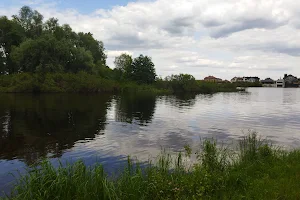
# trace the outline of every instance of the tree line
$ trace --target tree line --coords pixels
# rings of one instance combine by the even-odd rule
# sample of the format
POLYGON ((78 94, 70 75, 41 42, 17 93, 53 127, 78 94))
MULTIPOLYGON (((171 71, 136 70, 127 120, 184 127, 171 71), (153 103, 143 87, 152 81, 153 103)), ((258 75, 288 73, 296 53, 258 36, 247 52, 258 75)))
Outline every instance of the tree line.
POLYGON ((30 73, 48 73, 65 72, 76 73, 80 71, 84 71, 88 73, 98 75, 104 78, 121 80, 125 79, 135 81, 142 83, 153 83, 156 76, 154 65, 150 57, 141 55, 133 60, 131 56, 125 54, 125 58, 130 57, 130 62, 126 63, 121 62, 127 62, 127 60, 122 61, 124 55, 117 57, 115 62, 117 66, 115 70, 110 69, 105 62, 107 58, 103 42, 95 39, 92 33, 74 32, 71 27, 67 24, 60 25, 58 19, 52 18, 45 21, 43 15, 27 6, 23 6, 17 15, 13 15, 10 20, 5 16, 0 17, 0 74, 4 75, 27 72, 30 73))
POLYGON ((92 33, 76 32, 67 24, 60 25, 58 19, 53 17, 46 20, 45 21, 43 15, 27 6, 23 6, 17 15, 13 15, 10 19, 5 16, 0 17, 0 92, 59 92, 104 91, 112 91, 143 90, 152 87, 152 91, 169 92, 203 92, 208 93, 222 91, 236 91, 236 86, 232 84, 224 84, 220 85, 213 83, 206 83, 202 81, 197 81, 192 75, 186 74, 173 75, 169 76, 164 79, 157 77, 155 66, 150 56, 140 55, 134 59, 131 55, 125 53, 116 57, 114 62, 115 68, 113 69, 109 68, 106 62, 107 58, 103 42, 95 39, 92 33), (149 85, 145 87, 142 85, 149 85))

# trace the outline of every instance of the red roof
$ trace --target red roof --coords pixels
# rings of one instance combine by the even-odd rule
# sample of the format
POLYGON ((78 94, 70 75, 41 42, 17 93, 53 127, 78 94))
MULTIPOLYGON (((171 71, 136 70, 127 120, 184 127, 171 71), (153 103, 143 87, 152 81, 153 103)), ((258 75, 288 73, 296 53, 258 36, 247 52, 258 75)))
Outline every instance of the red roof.
POLYGON ((208 79, 219 79, 213 76, 209 76, 204 78, 205 80, 208 79))
POLYGON ((207 76, 209 77, 205 77, 204 80, 222 80, 219 78, 217 78, 213 76, 207 76))

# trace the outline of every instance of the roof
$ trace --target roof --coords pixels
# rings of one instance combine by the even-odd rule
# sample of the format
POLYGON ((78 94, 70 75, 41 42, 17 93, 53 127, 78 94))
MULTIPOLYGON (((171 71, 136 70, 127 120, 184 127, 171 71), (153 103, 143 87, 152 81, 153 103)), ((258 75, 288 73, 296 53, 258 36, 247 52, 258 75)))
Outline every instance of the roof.
POLYGON ((252 79, 250 78, 255 79, 261 79, 258 77, 244 77, 244 78, 248 79, 252 79))
POLYGON ((242 79, 242 77, 234 77, 231 79, 242 79))
POLYGON ((275 81, 274 80, 270 78, 266 78, 265 80, 261 80, 261 83, 270 84, 274 83, 275 81))
POLYGON ((222 80, 219 78, 217 78, 213 76, 207 76, 209 77, 205 77, 204 80, 208 80, 213 79, 222 80))
POLYGON ((284 79, 287 78, 292 78, 297 79, 297 77, 292 75, 288 75, 284 77, 284 79))
POLYGON ((208 77, 203 78, 205 79, 216 79, 216 77, 212 76, 208 76, 208 77))

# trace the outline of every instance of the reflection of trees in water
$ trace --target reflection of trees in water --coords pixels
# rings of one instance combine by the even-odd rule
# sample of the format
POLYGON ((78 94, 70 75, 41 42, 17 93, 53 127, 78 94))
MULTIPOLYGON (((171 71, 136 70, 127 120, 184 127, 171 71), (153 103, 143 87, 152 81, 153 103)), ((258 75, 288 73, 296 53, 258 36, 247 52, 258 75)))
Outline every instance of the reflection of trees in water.
POLYGON ((46 156, 50 153, 54 157, 60 157, 65 149, 71 148, 76 141, 88 138, 94 138, 96 134, 105 128, 107 108, 111 99, 109 96, 97 95, 88 96, 82 95, 60 95, 41 95, 37 96, 25 95, 4 95, 0 96, 0 150, 0 159, 10 159, 14 158, 23 159, 29 164, 33 163, 42 157, 46 156))
POLYGON ((156 104, 156 96, 150 95, 123 95, 118 98, 116 104, 116 121, 118 121, 132 123, 133 120, 137 120, 141 125, 144 125, 148 123, 152 120, 155 110, 156 104))
POLYGON ((178 94, 174 96, 168 96, 166 97, 166 101, 170 103, 173 106, 180 108, 190 108, 195 105, 196 101, 196 94, 178 94))

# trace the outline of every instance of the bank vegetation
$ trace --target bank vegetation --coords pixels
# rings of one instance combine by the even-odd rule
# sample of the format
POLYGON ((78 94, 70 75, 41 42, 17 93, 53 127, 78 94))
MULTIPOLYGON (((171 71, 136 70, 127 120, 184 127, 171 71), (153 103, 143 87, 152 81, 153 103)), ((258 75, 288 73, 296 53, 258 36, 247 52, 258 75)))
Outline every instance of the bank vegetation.
POLYGON ((82 161, 56 168, 48 161, 44 161, 39 167, 31 168, 26 175, 19 179, 11 194, 3 199, 18 199, 22 200, 41 199, 47 200, 58 199, 131 199, 236 199, 300 199, 300 150, 286 151, 273 146, 265 140, 261 140, 256 134, 252 134, 239 141, 238 149, 225 148, 216 144, 214 140, 205 140, 198 151, 193 151, 189 146, 185 146, 185 151, 178 154, 176 158, 164 152, 153 162, 140 164, 128 158, 127 166, 116 176, 108 176, 100 164, 90 167, 86 166, 82 161), (194 153, 197 157, 197 161, 192 164, 189 159, 194 153))

